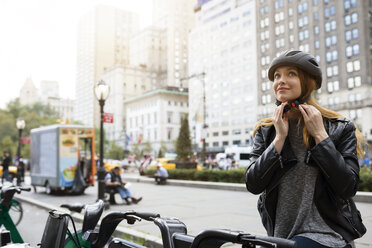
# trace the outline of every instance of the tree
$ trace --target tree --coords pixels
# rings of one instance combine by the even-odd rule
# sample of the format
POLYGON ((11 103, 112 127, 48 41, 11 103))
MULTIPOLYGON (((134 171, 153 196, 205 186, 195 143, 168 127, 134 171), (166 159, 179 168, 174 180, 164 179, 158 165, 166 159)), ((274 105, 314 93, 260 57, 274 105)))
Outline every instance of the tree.
POLYGON ((153 149, 152 148, 150 141, 146 141, 144 144, 143 149, 143 153, 151 153, 153 149))
POLYGON ((113 141, 111 141, 109 145, 109 147, 107 153, 107 157, 113 159, 118 160, 122 160, 124 157, 124 149, 118 145, 113 141))
MULTIPOLYGON (((26 124, 26 126, 22 133, 23 137, 30 137, 30 130, 38 127, 52 124, 56 124, 56 120, 59 114, 48 106, 44 105, 41 103, 36 103, 30 106, 21 105, 18 97, 14 100, 8 102, 5 109, 0 109, 0 150, 9 150, 12 155, 14 156, 18 146, 19 139, 18 135, 18 131, 16 127, 16 119, 19 117, 24 117, 26 124)), ((30 145, 26 144, 22 146, 22 153, 23 157, 30 157, 30 145)))
POLYGON ((18 142, 14 142, 10 136, 6 136, 2 138, 0 142, 0 151, 8 151, 10 155, 10 157, 14 157, 16 152, 16 147, 17 149, 18 142))
POLYGON ((136 155, 136 160, 141 160, 143 153, 142 149, 141 151, 138 144, 139 143, 134 143, 132 146, 132 154, 136 155))
POLYGON ((190 137, 190 133, 187 115, 181 122, 181 127, 179 133, 179 134, 176 145, 176 151, 178 158, 182 161, 189 160, 192 154, 192 145, 190 137))
MULTIPOLYGON (((99 155, 100 153, 100 128, 96 127, 95 130, 95 153, 99 155)), ((103 130, 104 134, 104 159, 108 154, 108 150, 109 142, 106 137, 106 133, 105 130, 103 130)))
POLYGON ((165 153, 169 152, 168 151, 168 150, 164 141, 161 141, 160 146, 160 148, 158 154, 158 158, 160 158, 164 157, 165 153))

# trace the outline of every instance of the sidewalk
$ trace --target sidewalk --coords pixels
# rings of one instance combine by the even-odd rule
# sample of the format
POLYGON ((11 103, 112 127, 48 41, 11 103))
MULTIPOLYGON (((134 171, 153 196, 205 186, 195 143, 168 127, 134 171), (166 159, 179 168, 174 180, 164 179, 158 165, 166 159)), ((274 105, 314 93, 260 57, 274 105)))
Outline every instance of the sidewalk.
MULTIPOLYGON (((193 187, 197 188, 216 189, 236 191, 247 192, 245 184, 232 183, 208 182, 200 181, 180 180, 168 179, 167 182, 168 185, 179 186, 193 187)), ((154 184, 154 179, 145 176, 141 176, 137 174, 131 173, 129 174, 125 174, 124 178, 130 182, 134 182, 149 183, 154 184)), ((354 198, 354 201, 359 202, 372 203, 372 192, 362 192, 358 191, 354 198)))

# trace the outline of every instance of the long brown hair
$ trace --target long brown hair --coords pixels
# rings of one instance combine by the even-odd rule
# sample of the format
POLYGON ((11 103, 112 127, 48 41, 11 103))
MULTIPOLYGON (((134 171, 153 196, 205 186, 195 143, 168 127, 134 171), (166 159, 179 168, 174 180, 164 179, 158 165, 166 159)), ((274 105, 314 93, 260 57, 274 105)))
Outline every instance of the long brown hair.
MULTIPOLYGON (((301 94, 300 99, 308 99, 305 104, 311 105, 318 109, 323 117, 330 119, 334 119, 339 118, 344 116, 336 112, 320 106, 316 100, 313 95, 316 89, 316 80, 303 71, 297 68, 298 74, 300 80, 301 88, 301 94)), ((356 126, 355 134, 357 138, 357 153, 360 158, 364 156, 364 152, 361 144, 367 144, 364 137, 356 126)), ((303 139, 304 143, 309 150, 310 147, 310 142, 311 138, 312 138, 304 124, 304 121, 302 115, 301 116, 298 121, 298 125, 303 125, 303 139)), ((254 130, 254 136, 259 127, 264 126, 270 126, 274 125, 271 117, 259 120, 254 130)), ((300 111, 296 108, 290 111, 300 111)))

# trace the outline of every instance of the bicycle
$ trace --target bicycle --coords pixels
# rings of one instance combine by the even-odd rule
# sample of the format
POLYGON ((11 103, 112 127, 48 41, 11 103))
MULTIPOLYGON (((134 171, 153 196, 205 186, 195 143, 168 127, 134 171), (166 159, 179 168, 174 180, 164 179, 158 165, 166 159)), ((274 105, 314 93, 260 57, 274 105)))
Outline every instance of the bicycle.
MULTIPOLYGON (((68 248, 102 248, 109 242, 118 224, 125 219, 130 225, 140 218, 131 216, 132 211, 122 212, 112 212, 107 214, 102 220, 98 229, 96 226, 104 209, 104 203, 101 199, 97 203, 88 205, 85 206, 85 210, 82 228, 81 230, 77 231, 72 217, 68 214, 64 213, 60 213, 54 210, 49 212, 49 217, 47 221, 41 243, 41 248, 45 247, 68 248), (72 222, 74 230, 74 234, 68 229, 69 219, 72 222), (65 237, 67 233, 67 239, 65 237)), ((84 205, 76 204, 71 205, 67 204, 63 204, 62 206, 67 208, 71 211, 80 212, 84 207, 84 205)), ((137 213, 141 218, 157 217, 158 215, 143 213, 137 213)))
MULTIPOLYGON (((143 246, 123 239, 117 238, 112 239, 112 235, 119 223, 124 220, 129 224, 133 225, 137 221, 145 220, 154 222, 160 229, 164 248, 216 248, 228 242, 242 244, 242 248, 253 248, 259 245, 266 247, 291 248, 296 247, 295 242, 288 240, 279 238, 255 236, 244 232, 219 229, 210 229, 203 231, 196 236, 188 235, 186 225, 176 218, 162 218, 159 214, 153 213, 136 212, 132 210, 123 212, 113 212, 109 213, 103 218, 99 227, 96 227, 104 208, 104 204, 101 200, 94 204, 86 205, 83 222, 82 229, 77 231, 72 217, 68 214, 59 212, 52 210, 47 221, 40 246, 42 248, 103 248, 106 244, 110 248, 146 248, 143 246), (68 225, 71 218, 74 230, 74 234, 68 230, 68 225)), ((70 205, 63 205, 72 211, 80 212, 84 207, 84 205, 70 205)))
MULTIPOLYGON (((240 231, 234 231, 226 229, 208 229, 201 232, 197 236, 187 235, 187 228, 185 224, 176 218, 163 218, 157 214, 145 213, 147 214, 133 212, 127 212, 127 216, 134 220, 145 220, 154 222, 159 228, 161 232, 163 247, 166 248, 196 248, 200 247, 205 248, 214 248, 221 247, 223 244, 228 243, 242 244, 242 248, 255 248, 257 245, 271 248, 277 247, 278 248, 295 248, 297 244, 293 241, 280 238, 254 235, 240 231)), ((145 247, 123 239, 115 238, 109 243, 109 248, 145 248, 145 247)), ((135 221, 132 221, 128 223, 133 225, 135 221)))
POLYGON ((15 193, 21 193, 21 191, 30 191, 32 188, 26 187, 15 186, 11 185, 12 186, 1 186, 0 197, 0 226, 4 225, 6 229, 10 232, 12 243, 23 243, 23 240, 16 227, 16 225, 20 223, 23 215, 23 209, 21 203, 13 198, 15 193), (18 216, 15 222, 13 221, 12 216, 14 217, 18 216), (12 212, 9 211, 12 210, 12 212))

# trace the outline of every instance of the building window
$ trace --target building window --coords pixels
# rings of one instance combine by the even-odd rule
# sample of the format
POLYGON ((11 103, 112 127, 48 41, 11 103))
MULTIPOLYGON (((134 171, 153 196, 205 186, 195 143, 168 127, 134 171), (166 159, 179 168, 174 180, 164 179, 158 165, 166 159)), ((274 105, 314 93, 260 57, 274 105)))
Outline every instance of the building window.
POLYGON ((314 33, 315 35, 319 34, 319 26, 314 26, 314 33))
POLYGON ((350 90, 351 89, 355 87, 360 87, 361 85, 361 77, 359 76, 355 77, 348 78, 347 82, 347 86, 350 90))
POLYGON ((216 136, 214 137, 219 136, 219 133, 217 132, 213 132, 213 136, 216 136))
POLYGON ((327 85, 327 89, 329 93, 332 93, 334 91, 338 91, 339 89, 339 81, 336 81, 332 82, 328 82, 327 85))
POLYGON ((358 14, 357 13, 353 13, 351 16, 351 22, 353 23, 357 23, 358 21, 358 14))
POLYGON ((314 20, 318 20, 319 16, 318 18, 318 12, 314 12, 314 20))
POLYGON ((227 141, 223 141, 222 144, 222 146, 228 146, 229 144, 229 142, 227 141))
POLYGON ((172 119, 173 113, 171 112, 167 112, 167 123, 172 123, 172 119))
POLYGON ((232 134, 235 135, 240 135, 241 134, 241 130, 239 129, 234 129, 233 131, 232 129, 232 134))
POLYGON ((315 48, 318 49, 320 48, 320 42, 317 40, 316 39, 314 46, 315 44, 315 48))
POLYGON ((227 131, 223 131, 222 134, 224 136, 226 136, 230 133, 227 131))
POLYGON ((241 143, 241 140, 233 140, 233 145, 238 145, 238 147, 241 143))
POLYGON ((171 140, 172 138, 172 128, 168 128, 167 131, 167 136, 168 140, 171 140))
POLYGON ((333 51, 327 52, 326 55, 326 61, 329 62, 334 61, 338 59, 338 54, 337 50, 335 50, 333 51))
POLYGON ((214 142, 212 143, 213 147, 218 147, 219 146, 219 142, 214 142))

